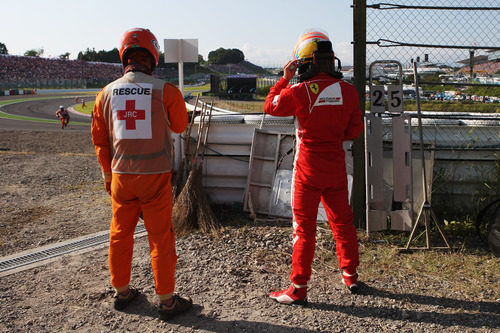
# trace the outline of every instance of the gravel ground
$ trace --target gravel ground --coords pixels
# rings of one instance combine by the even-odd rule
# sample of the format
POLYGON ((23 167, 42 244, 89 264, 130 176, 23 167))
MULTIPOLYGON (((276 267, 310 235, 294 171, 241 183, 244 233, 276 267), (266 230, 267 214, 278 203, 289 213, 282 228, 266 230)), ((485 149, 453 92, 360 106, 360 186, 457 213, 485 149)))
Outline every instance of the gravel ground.
MULTIPOLYGON (((360 268, 362 283, 360 295, 350 295, 341 282, 339 269, 315 260, 308 307, 278 305, 267 297, 270 291, 287 286, 291 259, 291 225, 284 222, 255 223, 236 208, 216 207, 215 212, 227 227, 219 239, 212 239, 197 232, 177 240, 178 261, 176 278, 178 293, 193 297, 194 306, 191 311, 168 322, 157 319, 156 305, 147 238, 138 238, 135 243, 132 282, 142 293, 138 300, 124 312, 112 311, 112 295, 107 268, 107 250, 101 247, 85 253, 62 256, 53 262, 31 269, 0 277, 0 332, 109 332, 113 331, 148 332, 428 332, 498 332, 500 328, 500 295, 491 292, 472 297, 450 288, 450 281, 432 279, 425 275, 410 276, 393 272, 375 280, 360 268)), ((104 189, 88 131, 18 131, 0 130, 0 208, 3 216, 0 222, 0 257, 107 229, 111 215, 110 201, 104 189)), ((333 241, 322 241, 322 248, 334 249, 333 241)), ((367 255, 364 250, 368 245, 361 241, 360 248, 362 257, 367 255)), ((498 276, 491 282, 498 284, 498 276)))

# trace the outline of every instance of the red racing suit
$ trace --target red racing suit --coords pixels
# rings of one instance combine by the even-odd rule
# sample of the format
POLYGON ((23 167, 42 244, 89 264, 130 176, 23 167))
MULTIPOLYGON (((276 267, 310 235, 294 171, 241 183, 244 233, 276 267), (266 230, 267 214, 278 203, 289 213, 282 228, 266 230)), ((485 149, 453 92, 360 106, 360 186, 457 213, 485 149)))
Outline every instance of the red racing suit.
POLYGON ((336 244, 336 251, 340 268, 350 272, 356 272, 356 268, 359 264, 358 243, 356 230, 353 224, 353 215, 348 199, 347 178, 343 142, 356 138, 361 134, 363 126, 358 94, 354 86, 346 82, 322 73, 302 83, 288 86, 288 81, 282 77, 270 91, 265 102, 265 113, 276 116, 295 116, 297 142, 292 185, 293 235, 292 272, 289 279, 297 286, 306 286, 311 274, 311 268, 315 249, 317 213, 320 201, 323 203, 336 244))

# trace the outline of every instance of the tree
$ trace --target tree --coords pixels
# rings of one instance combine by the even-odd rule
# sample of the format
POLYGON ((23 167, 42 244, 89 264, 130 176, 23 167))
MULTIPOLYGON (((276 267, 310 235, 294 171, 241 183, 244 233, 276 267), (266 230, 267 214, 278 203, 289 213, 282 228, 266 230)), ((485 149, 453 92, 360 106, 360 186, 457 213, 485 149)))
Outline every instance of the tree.
POLYGON ((31 49, 33 50, 27 50, 24 54, 24 56, 31 56, 36 57, 38 55, 36 51, 37 50, 31 49))
POLYGON ((8 52, 7 48, 5 44, 0 42, 0 54, 4 54, 7 55, 8 53, 8 52))
POLYGON ((24 56, 40 57, 44 52, 43 48, 39 48, 41 49, 35 49, 27 50, 24 54, 24 56))
POLYGON ((80 60, 91 61, 95 61, 96 53, 94 47, 91 51, 88 47, 85 52, 80 51, 78 54, 77 59, 80 60))
POLYGON ((79 52, 77 58, 78 60, 93 61, 100 62, 117 63, 121 63, 120 59, 119 52, 117 48, 115 48, 109 51, 101 50, 96 52, 94 48, 91 51, 88 47, 85 52, 79 52))
POLYGON ((238 63, 244 60, 244 55, 242 51, 238 49, 229 49, 219 48, 218 50, 212 51, 208 54, 208 62, 212 64, 233 64, 238 63))
POLYGON ((108 51, 102 50, 97 53, 97 61, 103 62, 114 63, 121 63, 120 59, 119 50, 116 48, 111 49, 113 50, 108 51))
POLYGON ((66 53, 59 55, 59 59, 64 60, 69 60, 69 58, 70 52, 66 52, 66 53))

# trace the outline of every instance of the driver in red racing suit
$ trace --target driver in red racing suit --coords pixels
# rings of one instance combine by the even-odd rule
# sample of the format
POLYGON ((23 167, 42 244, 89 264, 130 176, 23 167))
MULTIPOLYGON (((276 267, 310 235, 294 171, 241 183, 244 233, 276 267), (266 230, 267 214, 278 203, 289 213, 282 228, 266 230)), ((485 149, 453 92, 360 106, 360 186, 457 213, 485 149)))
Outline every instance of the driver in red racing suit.
POLYGON ((354 294, 358 288, 356 268, 359 264, 358 243, 356 230, 353 224, 353 214, 348 201, 347 177, 345 163, 344 141, 356 138, 361 134, 363 127, 362 118, 357 91, 354 86, 342 80, 340 71, 335 71, 334 54, 329 40, 326 34, 314 30, 301 36, 296 46, 296 59, 285 64, 283 76, 270 91, 265 102, 265 113, 276 116, 295 116, 297 142, 292 185, 293 237, 292 271, 290 276, 291 286, 283 291, 270 293, 270 297, 281 303, 307 305, 307 285, 311 275, 311 267, 315 251, 316 225, 319 202, 323 203, 336 244, 336 252, 342 275, 342 281, 354 294), (300 83, 289 86, 289 81, 294 75, 298 66, 300 83))

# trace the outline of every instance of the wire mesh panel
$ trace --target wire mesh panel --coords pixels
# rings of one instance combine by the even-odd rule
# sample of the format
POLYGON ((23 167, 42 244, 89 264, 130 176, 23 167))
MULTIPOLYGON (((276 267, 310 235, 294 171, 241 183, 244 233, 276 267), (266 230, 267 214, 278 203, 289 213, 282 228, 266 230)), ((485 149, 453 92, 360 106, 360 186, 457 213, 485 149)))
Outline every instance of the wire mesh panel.
MULTIPOLYGON (((420 78, 424 97, 429 100, 492 103, 499 102, 500 92, 500 0, 442 0, 438 1, 426 0, 400 0, 389 3, 382 3, 374 1, 367 1, 366 18, 366 60, 367 64, 380 59, 396 59, 404 65, 405 83, 409 84, 413 83, 412 62, 418 62, 420 78)), ((391 70, 382 73, 382 80, 388 79, 391 70)), ((498 106, 488 108, 492 110, 498 110, 498 106)), ((489 110, 482 107, 478 111, 489 110)))
MULTIPOLYGON (((423 140, 426 150, 432 150, 434 158, 432 196, 433 206, 447 218, 471 216, 494 197, 500 196, 500 85, 500 0, 398 0, 390 2, 366 1, 366 65, 383 60, 399 61, 403 67, 403 88, 404 110, 411 118, 413 144, 418 144, 417 115, 414 63, 417 69, 420 103, 422 114, 423 140)), ((397 67, 389 64, 377 64, 373 69, 372 84, 384 88, 386 106, 391 85, 398 84, 397 67)), ((391 116, 384 119, 384 141, 392 141, 391 116)), ((372 103, 368 101, 366 105, 368 110, 372 103)))

